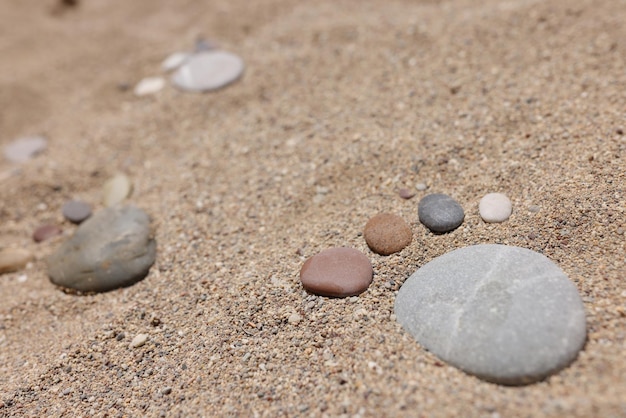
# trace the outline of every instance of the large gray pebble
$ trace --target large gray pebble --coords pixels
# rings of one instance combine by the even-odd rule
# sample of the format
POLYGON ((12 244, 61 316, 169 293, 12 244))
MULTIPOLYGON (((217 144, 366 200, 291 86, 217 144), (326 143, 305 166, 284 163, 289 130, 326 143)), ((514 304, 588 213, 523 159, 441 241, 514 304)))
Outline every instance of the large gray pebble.
POLYGON ((445 361, 485 380, 508 385, 521 385, 541 380, 571 363, 586 341, 586 325, 584 307, 576 287, 558 266, 541 254, 523 248, 490 244, 472 246, 456 250, 435 259, 414 273, 400 289, 395 304, 395 311, 398 321, 420 344, 445 361))
POLYGON ((438 193, 428 195, 421 199, 418 205, 418 216, 420 221, 433 232, 442 233, 452 231, 462 224, 464 217, 464 213, 463 209, 459 203, 451 197, 447 195, 438 193))
POLYGON ((156 257, 156 243, 152 235, 149 216, 142 210, 133 206, 116 206, 104 209, 81 224, 71 238, 65 242, 48 259, 48 273, 52 282, 62 287, 85 292, 103 292, 130 285, 144 278, 147 274, 156 257))

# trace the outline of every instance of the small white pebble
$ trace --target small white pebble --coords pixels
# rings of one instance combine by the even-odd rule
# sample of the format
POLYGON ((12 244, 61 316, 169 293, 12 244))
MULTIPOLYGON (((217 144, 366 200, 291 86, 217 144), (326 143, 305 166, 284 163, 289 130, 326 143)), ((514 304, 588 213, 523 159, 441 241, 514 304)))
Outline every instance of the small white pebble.
POLYGON ((294 325, 298 325, 302 320, 303 319, 302 316, 297 313, 293 313, 289 316, 288 321, 288 323, 294 325))
POLYGON ((479 212, 481 217, 485 222, 494 223, 504 222, 509 218, 512 212, 512 204, 510 200, 506 195, 499 193, 489 193, 480 200, 479 207, 479 212))
POLYGON ((540 206, 536 205, 530 205, 528 209, 530 213, 536 213, 540 211, 540 206))
POLYGON ((162 90, 165 85, 165 79, 161 77, 149 77, 143 79, 135 86, 134 93, 137 96, 143 96, 147 95, 154 94, 162 90))
POLYGON ((161 67, 164 72, 169 72, 174 70, 181 66, 192 54, 185 52, 176 52, 171 54, 162 62, 161 67))
POLYGON ((131 342, 129 346, 131 347, 129 348, 137 348, 142 346, 146 343, 148 339, 148 335, 146 334, 138 334, 131 342))

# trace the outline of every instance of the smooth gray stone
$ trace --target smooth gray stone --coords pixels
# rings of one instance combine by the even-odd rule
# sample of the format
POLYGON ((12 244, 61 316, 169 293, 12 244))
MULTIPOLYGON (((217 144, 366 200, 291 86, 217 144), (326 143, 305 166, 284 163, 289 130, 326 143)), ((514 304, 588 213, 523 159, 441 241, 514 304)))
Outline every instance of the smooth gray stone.
POLYGON ((458 202, 448 195, 442 194, 430 194, 421 199, 418 205, 418 216, 421 223, 434 232, 442 233, 452 231, 461 225, 464 219, 464 213, 463 209, 458 202))
POLYGON ((225 51, 212 50, 210 51, 201 51, 190 56, 174 73, 171 78, 173 84, 178 88, 186 91, 197 92, 201 92, 215 90, 223 87, 235 81, 243 74, 244 68, 244 62, 239 56, 225 51))
POLYGON ((584 345, 586 338, 586 324, 584 307, 576 287, 559 267, 543 255, 524 248, 491 244, 466 247, 450 252, 429 262, 410 276, 400 289, 395 304, 396 319, 420 344, 443 360, 467 372, 485 380, 506 385, 520 385, 539 381, 569 365, 584 345))
POLYGON ((46 149, 48 141, 47 139, 41 136, 28 136, 19 138, 4 147, 4 156, 10 161, 18 163, 23 163, 29 160, 46 149))
POLYGON ((54 284, 66 288, 86 292, 103 292, 134 284, 146 276, 156 257, 156 244, 151 230, 149 216, 142 210, 133 206, 115 206, 104 209, 82 223, 71 238, 60 246, 48 259, 48 275, 54 284))

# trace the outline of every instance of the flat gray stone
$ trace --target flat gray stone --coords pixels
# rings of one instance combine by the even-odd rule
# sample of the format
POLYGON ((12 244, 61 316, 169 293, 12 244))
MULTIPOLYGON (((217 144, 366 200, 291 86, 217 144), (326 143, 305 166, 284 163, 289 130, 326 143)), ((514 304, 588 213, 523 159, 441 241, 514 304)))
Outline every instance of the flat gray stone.
POLYGON ((459 203, 451 197, 447 195, 438 193, 428 195, 421 199, 418 205, 418 215, 420 222, 433 232, 442 233, 452 231, 462 224, 464 217, 464 213, 463 209, 459 203))
POLYGON ((395 313, 399 322, 421 345, 448 363, 487 381, 509 385, 520 385, 539 381, 569 365, 576 357, 586 341, 586 324, 584 307, 576 287, 559 267, 543 255, 524 248, 491 244, 485 244, 458 249, 435 259, 416 271, 401 287, 395 303, 395 313))
POLYGON ((242 74, 244 70, 244 62, 240 57, 234 54, 224 51, 211 50, 199 52, 189 57, 174 73, 171 79, 173 84, 178 88, 186 91, 197 92, 201 92, 215 90, 223 87, 237 80, 242 74))
POLYGON ((153 237, 149 217, 144 211, 133 206, 117 206, 104 209, 82 223, 71 238, 62 244, 48 259, 48 274, 52 283, 65 288, 85 292, 103 292, 134 284, 146 276, 156 257, 156 243, 153 237))
POLYGON ((62 213, 64 217, 68 220, 73 223, 78 224, 82 222, 86 219, 90 217, 92 213, 91 205, 85 202, 78 200, 70 200, 65 203, 62 207, 62 213))
POLYGON ((41 136, 28 136, 19 138, 4 147, 4 157, 10 161, 18 163, 23 163, 29 160, 46 149, 48 143, 47 139, 41 136))

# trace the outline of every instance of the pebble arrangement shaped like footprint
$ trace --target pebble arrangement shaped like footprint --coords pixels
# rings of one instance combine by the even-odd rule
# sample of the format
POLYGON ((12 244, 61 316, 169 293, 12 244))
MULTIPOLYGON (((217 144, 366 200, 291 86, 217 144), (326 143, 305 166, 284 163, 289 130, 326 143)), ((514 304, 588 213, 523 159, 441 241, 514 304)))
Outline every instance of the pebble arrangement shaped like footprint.
POLYGON ((435 259, 416 271, 401 287, 395 303, 395 312, 400 323, 419 343, 443 360, 471 374, 492 382, 510 385, 520 385, 539 381, 570 364, 584 345, 586 337, 586 324, 584 307, 576 287, 559 267, 543 255, 524 248, 491 244, 484 244, 458 249, 435 259))
POLYGON ((133 206, 114 206, 100 211, 80 225, 73 236, 59 247, 48 259, 48 275, 53 283, 64 288, 85 292, 103 292, 133 284, 145 277, 156 258, 156 243, 153 237, 149 217, 144 211, 133 206))

